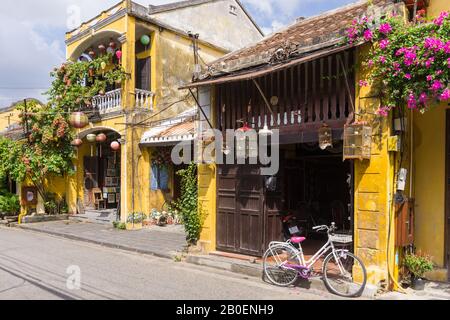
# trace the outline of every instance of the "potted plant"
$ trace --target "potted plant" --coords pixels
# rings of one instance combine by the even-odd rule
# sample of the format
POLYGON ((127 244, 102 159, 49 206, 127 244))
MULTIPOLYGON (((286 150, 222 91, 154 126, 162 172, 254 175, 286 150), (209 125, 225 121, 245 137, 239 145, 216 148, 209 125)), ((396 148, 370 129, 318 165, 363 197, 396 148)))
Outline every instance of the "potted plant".
POLYGON ((411 275, 411 287, 416 290, 423 290, 425 284, 422 278, 426 272, 432 271, 434 267, 430 257, 423 254, 419 253, 417 254, 408 254, 405 256, 404 263, 405 267, 407 268, 411 275))
POLYGON ((131 213, 127 218, 127 224, 126 229, 129 230, 141 230, 143 226, 143 221, 145 220, 146 216, 145 214, 141 213, 131 213))

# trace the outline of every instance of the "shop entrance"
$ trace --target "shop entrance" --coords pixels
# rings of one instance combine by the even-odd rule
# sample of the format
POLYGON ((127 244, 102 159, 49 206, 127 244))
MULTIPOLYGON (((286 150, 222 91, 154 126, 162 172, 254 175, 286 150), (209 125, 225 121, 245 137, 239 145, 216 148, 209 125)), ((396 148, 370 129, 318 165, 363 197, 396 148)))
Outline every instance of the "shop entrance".
POLYGON ((289 229, 283 222, 283 217, 294 216, 295 225, 298 229, 297 235, 303 235, 308 239, 303 243, 305 254, 315 252, 326 240, 327 234, 312 232, 312 226, 335 223, 341 233, 352 233, 353 228, 353 163, 342 161, 342 144, 338 143, 333 149, 322 150, 316 144, 293 144, 280 146, 280 170, 270 184, 268 178, 260 175, 260 167, 249 165, 219 166, 218 175, 217 250, 256 256, 262 256, 271 241, 283 241, 290 237, 289 229))
POLYGON ((121 192, 120 188, 121 176, 120 172, 121 164, 120 151, 113 151, 110 146, 113 141, 117 141, 119 137, 117 133, 111 132, 106 134, 107 140, 103 142, 92 143, 90 146, 90 154, 84 157, 84 197, 83 201, 85 210, 93 211, 112 210, 116 211, 120 206, 121 192))

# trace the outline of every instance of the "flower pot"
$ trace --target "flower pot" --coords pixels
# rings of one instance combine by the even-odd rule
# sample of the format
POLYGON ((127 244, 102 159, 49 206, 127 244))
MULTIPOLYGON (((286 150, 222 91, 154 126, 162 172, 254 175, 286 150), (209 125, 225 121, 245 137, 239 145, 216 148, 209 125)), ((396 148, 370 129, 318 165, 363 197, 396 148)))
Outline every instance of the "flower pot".
POLYGON ((126 225, 126 229, 130 231, 135 230, 141 230, 143 227, 142 223, 127 223, 126 225))
POLYGON ((413 275, 411 277, 411 287, 415 290, 419 291, 424 290, 425 285, 425 281, 421 278, 413 275))

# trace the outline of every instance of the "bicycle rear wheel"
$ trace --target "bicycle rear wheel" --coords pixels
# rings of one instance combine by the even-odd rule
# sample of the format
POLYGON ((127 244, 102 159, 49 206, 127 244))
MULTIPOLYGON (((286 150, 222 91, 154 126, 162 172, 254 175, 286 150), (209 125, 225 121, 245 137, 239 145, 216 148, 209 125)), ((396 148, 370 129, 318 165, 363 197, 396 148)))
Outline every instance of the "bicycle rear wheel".
POLYGON ((298 271, 290 266, 297 266, 301 265, 300 259, 295 249, 289 246, 278 245, 268 249, 265 254, 263 260, 264 276, 268 278, 270 282, 276 285, 285 287, 294 284, 298 277, 298 271))
POLYGON ((337 295, 345 297, 358 297, 363 293, 367 279, 367 275, 365 267, 361 260, 353 254, 345 250, 336 250, 334 255, 332 251, 325 259, 323 266, 324 282, 328 290, 337 295))

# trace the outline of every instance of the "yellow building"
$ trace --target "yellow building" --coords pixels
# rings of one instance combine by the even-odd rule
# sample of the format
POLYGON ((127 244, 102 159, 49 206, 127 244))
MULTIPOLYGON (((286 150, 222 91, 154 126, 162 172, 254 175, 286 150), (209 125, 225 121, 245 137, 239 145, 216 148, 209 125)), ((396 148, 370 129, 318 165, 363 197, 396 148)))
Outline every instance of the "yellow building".
MULTIPOLYGON (((166 171, 152 167, 152 159, 163 146, 171 145, 183 140, 194 140, 194 122, 197 118, 198 110, 193 96, 177 90, 181 84, 191 81, 193 76, 205 70, 206 64, 229 52, 261 39, 263 34, 238 0, 193 0, 161 5, 145 6, 126 0, 108 9, 66 34, 66 56, 68 61, 89 61, 105 52, 112 53, 116 64, 120 63, 128 76, 126 81, 109 86, 106 91, 93 98, 87 127, 78 130, 77 135, 82 141, 74 160, 75 176, 49 178, 47 190, 66 198, 70 214, 81 214, 87 211, 103 209, 120 210, 122 221, 126 221, 128 214, 135 212, 141 212, 148 215, 154 209, 161 211, 164 205, 178 196, 179 186, 175 175, 176 167, 172 166, 166 171)), ((35 209, 38 214, 45 214, 45 209, 40 201, 35 209)), ((6 118, 2 117, 2 125, 6 118)))
MULTIPOLYGON (((410 244, 433 257, 438 270, 426 276, 433 280, 447 280, 449 238, 447 177, 448 167, 448 136, 449 116, 445 115, 446 106, 442 105, 424 114, 407 114, 404 119, 384 118, 375 115, 382 102, 371 94, 371 88, 357 85, 365 77, 361 63, 367 52, 367 46, 348 47, 340 45, 342 35, 354 19, 365 15, 379 18, 393 11, 407 19, 412 16, 414 1, 375 0, 370 2, 362 1, 310 18, 299 21, 256 44, 228 55, 212 63, 213 70, 220 66, 221 73, 214 73, 184 88, 197 88, 209 93, 211 103, 202 105, 210 113, 214 127, 222 131, 241 128, 246 121, 251 128, 263 131, 279 129, 280 135, 280 169, 277 175, 277 189, 268 192, 260 171, 263 166, 207 164, 199 165, 199 205, 207 216, 202 232, 200 243, 205 252, 215 251, 256 256, 262 256, 270 241, 283 238, 281 223, 278 216, 286 211, 297 215, 308 228, 314 224, 337 222, 338 227, 351 233, 354 239, 353 250, 363 260, 367 270, 369 284, 388 289, 396 288, 401 275, 402 257, 410 244), (366 122, 372 129, 370 155, 342 163, 342 157, 347 158, 343 143, 344 127, 355 120, 366 122), (324 123, 332 130, 333 146, 328 152, 319 149, 319 130, 324 123), (400 168, 406 169, 406 185, 399 187, 399 173, 405 173, 400 168), (403 206, 396 203, 399 189, 406 200, 403 206), (406 137, 403 151, 398 148, 398 137, 406 137), (409 215, 415 211, 415 220, 409 215), (224 71, 232 75, 223 76, 224 71)), ((446 1, 433 0, 420 2, 419 10, 425 5, 430 19, 450 8, 446 1)))

